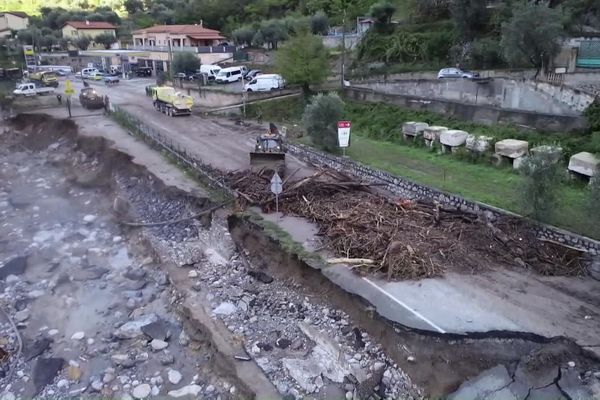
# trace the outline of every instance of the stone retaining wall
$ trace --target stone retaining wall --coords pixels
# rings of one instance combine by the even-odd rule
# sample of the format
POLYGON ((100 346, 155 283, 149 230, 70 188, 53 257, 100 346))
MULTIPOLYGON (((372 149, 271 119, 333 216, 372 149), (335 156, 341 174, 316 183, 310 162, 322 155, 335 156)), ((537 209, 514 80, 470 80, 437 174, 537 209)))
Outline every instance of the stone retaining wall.
MULTIPOLYGON (((474 201, 467 200, 459 196, 447 193, 424 185, 418 184, 402 177, 392 175, 386 172, 368 167, 352 160, 320 152, 306 146, 289 144, 288 152, 306 162, 319 166, 325 166, 341 172, 352 174, 367 181, 380 183, 384 185, 385 189, 403 198, 416 199, 431 199, 439 201, 441 204, 463 210, 478 213, 485 213, 490 218, 497 218, 501 216, 511 216, 519 218, 523 217, 505 210, 474 201)), ((587 252, 592 255, 600 255, 600 242, 551 226, 543 224, 538 224, 534 226, 540 238, 547 239, 567 244, 587 252)))

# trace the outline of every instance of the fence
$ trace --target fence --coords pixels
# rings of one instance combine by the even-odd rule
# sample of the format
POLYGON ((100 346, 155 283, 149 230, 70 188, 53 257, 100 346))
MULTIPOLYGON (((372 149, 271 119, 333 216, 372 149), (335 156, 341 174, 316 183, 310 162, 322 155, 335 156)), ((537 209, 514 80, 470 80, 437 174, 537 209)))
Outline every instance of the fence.
POLYGON ((110 109, 112 116, 124 127, 132 133, 140 136, 153 147, 165 152, 176 160, 190 169, 198 173, 201 179, 210 187, 226 193, 228 195, 233 197, 234 193, 223 181, 218 178, 213 168, 202 163, 200 158, 197 154, 182 146, 177 142, 153 128, 146 125, 139 119, 135 117, 117 105, 111 104, 110 109))
MULTIPOLYGON (((492 217, 504 216, 508 215, 519 218, 521 217, 501 209, 473 201, 423 185, 411 181, 399 176, 395 176, 383 171, 372 168, 346 158, 342 158, 321 152, 302 145, 287 144, 289 152, 307 163, 323 167, 323 166, 348 173, 372 181, 383 183, 385 188, 392 193, 408 198, 425 198, 434 199, 445 205, 449 205, 458 209, 479 213, 485 212, 492 217)), ((202 179, 210 187, 225 193, 231 197, 235 197, 234 191, 220 178, 221 174, 213 168, 202 163, 200 156, 181 146, 175 141, 156 130, 146 125, 139 119, 133 116, 119 106, 111 105, 111 113, 116 120, 131 132, 141 136, 144 140, 159 150, 165 151, 179 162, 198 173, 202 179)), ((592 255, 600 254, 600 242, 551 226, 543 224, 537 224, 532 227, 537 231, 538 237, 564 243, 588 252, 592 255)))

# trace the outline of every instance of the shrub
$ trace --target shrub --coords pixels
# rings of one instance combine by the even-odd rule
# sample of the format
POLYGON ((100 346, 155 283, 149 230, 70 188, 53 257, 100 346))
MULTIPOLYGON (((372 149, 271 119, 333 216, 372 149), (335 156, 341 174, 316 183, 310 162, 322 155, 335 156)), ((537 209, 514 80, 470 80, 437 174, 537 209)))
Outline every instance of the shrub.
POLYGON ((314 97, 310 103, 306 107, 302 119, 302 124, 308 135, 312 140, 314 145, 329 152, 334 152, 337 148, 337 122, 342 119, 344 104, 338 95, 334 93, 324 95, 320 94, 314 97))
POLYGON ((543 153, 537 153, 528 157, 520 168, 525 177, 523 181, 520 194, 524 213, 540 221, 546 221, 551 218, 558 202, 558 198, 557 194, 562 177, 559 164, 553 162, 547 158, 548 156, 543 153))
POLYGON ((600 101, 597 97, 588 107, 585 112, 585 115, 588 121, 590 127, 592 131, 600 131, 600 101))

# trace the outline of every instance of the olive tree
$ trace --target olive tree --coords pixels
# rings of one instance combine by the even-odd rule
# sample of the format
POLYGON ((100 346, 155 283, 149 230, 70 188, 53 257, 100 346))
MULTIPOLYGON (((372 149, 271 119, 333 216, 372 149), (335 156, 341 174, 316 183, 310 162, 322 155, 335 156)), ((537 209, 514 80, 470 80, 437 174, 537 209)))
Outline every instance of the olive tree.
POLYGON ((276 70, 285 78, 288 83, 301 85, 301 86, 306 97, 310 91, 310 85, 320 84, 325 80, 329 73, 330 69, 327 50, 324 46, 321 38, 306 32, 291 38, 275 55, 276 70))
POLYGON ((316 95, 306 107, 302 117, 302 124, 308 135, 316 146, 331 153, 337 149, 337 122, 342 119, 344 103, 336 93, 325 94, 316 95))
POLYGON ((502 34, 501 45, 506 60, 513 66, 529 65, 536 69, 536 78, 543 66, 547 66, 549 62, 560 50, 559 39, 564 35, 560 10, 550 8, 544 4, 526 3, 519 3, 514 9, 511 19, 502 25, 502 34))
POLYGON ((542 152, 529 156, 520 167, 520 171, 524 174, 524 178, 520 192, 522 203, 524 213, 540 221, 547 221, 553 214, 558 202, 558 191, 562 176, 559 165, 551 159, 551 155, 542 152))

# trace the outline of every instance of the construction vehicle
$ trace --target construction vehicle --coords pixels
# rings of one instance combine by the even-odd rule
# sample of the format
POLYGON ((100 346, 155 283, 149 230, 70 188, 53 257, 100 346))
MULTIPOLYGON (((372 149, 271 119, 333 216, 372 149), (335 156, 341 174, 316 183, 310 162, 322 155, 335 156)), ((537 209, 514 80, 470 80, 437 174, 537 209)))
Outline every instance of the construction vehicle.
POLYGON ((93 88, 88 86, 89 87, 84 87, 81 91, 79 96, 79 100, 82 106, 87 109, 102 109, 105 105, 105 101, 104 97, 100 94, 93 88))
POLYGON ((153 88, 152 93, 153 103, 156 110, 170 116, 183 115, 190 115, 193 104, 193 98, 176 91, 175 88, 166 86, 161 86, 153 88))
POLYGON ((55 88, 59 86, 59 84, 56 72, 52 71, 42 71, 29 74, 29 80, 37 84, 38 86, 55 87, 55 88))
POLYGON ((269 170, 275 171, 281 176, 283 176, 285 171, 285 164, 286 150, 283 137, 276 126, 272 123, 270 123, 269 131, 260 135, 257 137, 254 151, 250 153, 250 165, 252 171, 269 170))

